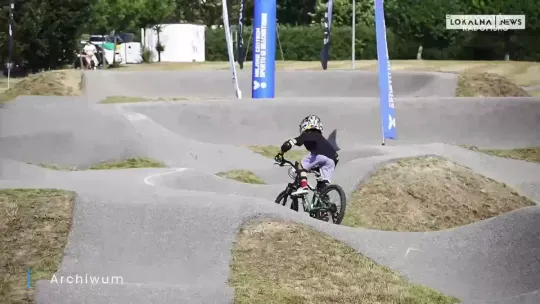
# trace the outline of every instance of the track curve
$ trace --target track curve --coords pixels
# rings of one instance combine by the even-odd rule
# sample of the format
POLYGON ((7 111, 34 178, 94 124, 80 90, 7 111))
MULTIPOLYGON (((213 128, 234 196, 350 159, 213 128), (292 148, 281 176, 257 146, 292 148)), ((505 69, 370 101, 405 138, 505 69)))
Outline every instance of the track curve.
MULTIPOLYGON (((278 72, 278 99, 272 100, 233 100, 229 71, 195 72, 151 72, 142 73, 97 71, 86 73, 88 94, 84 99, 52 98, 24 98, 0 108, 0 188, 27 187, 52 187, 76 191, 79 196, 74 209, 74 225, 57 275, 84 274, 123 276, 122 286, 58 285, 40 280, 36 292, 37 303, 111 303, 177 303, 182 300, 192 303, 231 303, 234 293, 226 284, 229 273, 230 250, 239 227, 249 218, 268 216, 304 223, 345 242, 360 252, 405 274, 410 280, 458 297, 466 303, 494 303, 498 301, 539 301, 540 279, 540 209, 536 205, 463 227, 432 233, 395 233, 328 225, 276 206, 272 201, 288 178, 284 169, 271 167, 273 161, 247 150, 246 144, 278 144, 295 133, 299 119, 310 113, 320 114, 330 130, 336 129, 342 157, 335 179, 349 194, 380 165, 405 157, 438 155, 467 166, 484 175, 516 187, 523 194, 540 202, 540 165, 484 155, 449 144, 469 144, 504 148, 540 145, 540 98, 514 98, 451 99, 455 86, 455 75, 428 73, 393 73, 394 79, 399 140, 380 147, 376 74, 365 72, 278 72), (171 168, 106 171, 52 171, 26 163, 49 163, 84 168, 95 162, 130 156, 146 156, 164 161, 171 168), (199 100, 129 105, 103 105, 96 102, 108 95, 175 96, 198 96, 199 100), (269 185, 246 185, 216 177, 214 173, 239 168, 252 170, 266 181, 269 185), (220 97, 216 100, 200 100, 205 97, 220 97)), ((245 85, 248 75, 244 71, 239 78, 245 85)))

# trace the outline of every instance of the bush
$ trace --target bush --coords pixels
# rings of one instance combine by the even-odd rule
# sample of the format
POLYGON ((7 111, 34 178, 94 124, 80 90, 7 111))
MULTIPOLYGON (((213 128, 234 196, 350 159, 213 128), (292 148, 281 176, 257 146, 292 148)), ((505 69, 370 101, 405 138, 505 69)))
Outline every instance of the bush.
MULTIPOLYGON (((443 48, 424 48, 422 59, 431 60, 504 60, 505 46, 502 38, 488 32, 464 32, 456 41, 443 48)), ((285 60, 308 61, 318 61, 323 44, 324 30, 319 24, 311 26, 279 26, 278 30, 285 60)), ((510 44, 510 59, 515 60, 527 60, 531 61, 540 60, 540 42, 538 37, 519 32, 519 36, 514 36, 510 44)), ((393 59, 415 59, 419 45, 412 39, 397 36, 391 29, 387 28, 387 40, 389 57, 393 59)), ((360 60, 377 59, 375 28, 359 25, 356 28, 356 42, 355 59, 360 60)), ((351 60, 351 27, 333 27, 331 34, 330 60, 351 60)), ((206 33, 206 61, 227 61, 228 57, 224 30, 207 28, 206 33)), ((244 27, 244 41, 247 53, 246 61, 252 61, 252 42, 250 38, 252 31, 252 27, 244 27)), ((276 59, 281 59, 278 41, 276 38, 276 59)), ((237 57, 235 45, 235 59, 237 57)))
MULTIPOLYGON (((317 25, 312 26, 292 27, 279 26, 279 38, 284 54, 285 60, 310 61, 315 60, 319 60, 320 53, 323 45, 324 31, 324 27, 317 25)), ((344 60, 351 59, 351 39, 352 35, 350 27, 336 27, 332 29, 330 56, 334 60, 344 60)), ((225 37, 223 29, 207 29, 205 38, 206 42, 206 61, 227 61, 228 57, 225 37)), ((376 59, 376 51, 375 34, 374 29, 363 26, 357 26, 356 31, 356 44, 355 57, 358 59, 376 59)), ((387 35, 390 56, 398 56, 397 52, 402 52, 409 49, 409 57, 413 57, 417 54, 415 48, 407 48, 403 44, 398 42, 392 32, 388 30, 387 35)), ((251 26, 244 28, 244 43, 247 48, 247 61, 250 61, 252 57, 252 41, 249 40, 252 33, 251 26)), ((276 57, 280 59, 280 52, 278 42, 276 38, 276 57)), ((235 57, 237 56, 235 46, 235 57)))
POLYGON ((142 61, 145 63, 152 63, 152 52, 149 48, 145 47, 142 47, 141 52, 142 61))

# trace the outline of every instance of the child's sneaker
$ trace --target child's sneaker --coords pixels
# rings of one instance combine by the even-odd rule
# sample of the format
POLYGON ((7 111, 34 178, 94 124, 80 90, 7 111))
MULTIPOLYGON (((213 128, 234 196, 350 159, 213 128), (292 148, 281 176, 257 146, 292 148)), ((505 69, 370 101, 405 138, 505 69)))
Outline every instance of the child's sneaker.
POLYGON ((310 189, 306 186, 307 187, 300 187, 295 191, 290 194, 293 196, 301 196, 307 194, 309 190, 310 189))

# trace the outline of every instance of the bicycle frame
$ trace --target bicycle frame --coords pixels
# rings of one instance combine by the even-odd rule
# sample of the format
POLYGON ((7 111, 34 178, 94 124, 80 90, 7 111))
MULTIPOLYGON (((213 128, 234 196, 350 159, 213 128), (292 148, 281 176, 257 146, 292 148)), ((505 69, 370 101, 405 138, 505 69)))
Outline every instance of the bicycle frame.
MULTIPOLYGON (((329 207, 327 206, 327 202, 322 198, 319 191, 308 183, 308 187, 312 194, 311 203, 308 203, 307 206, 304 206, 306 212, 327 211, 329 210, 329 207)), ((303 197, 301 197, 304 202, 308 201, 306 195, 303 197)))
MULTIPOLYGON (((292 183, 288 183, 287 187, 288 191, 288 195, 293 199, 302 199, 302 204, 304 208, 304 211, 310 213, 320 211, 328 211, 329 209, 327 202, 320 195, 320 193, 317 188, 308 183, 308 188, 313 195, 310 203, 307 195, 299 196, 292 196, 291 194, 293 190, 297 189, 300 182, 298 165, 297 161, 295 164, 287 160, 283 159, 282 163, 276 163, 282 166, 287 164, 294 168, 296 175, 292 183)), ((316 176, 317 181, 321 180, 320 179, 320 172, 313 172, 316 176)))

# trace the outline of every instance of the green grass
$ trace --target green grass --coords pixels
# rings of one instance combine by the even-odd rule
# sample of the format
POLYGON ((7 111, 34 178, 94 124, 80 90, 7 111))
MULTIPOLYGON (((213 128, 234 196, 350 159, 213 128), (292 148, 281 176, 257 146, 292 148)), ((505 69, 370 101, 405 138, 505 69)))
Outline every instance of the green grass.
MULTIPOLYGON (((273 159, 280 151, 280 147, 276 146, 268 145, 252 145, 247 147, 254 152, 262 155, 268 158, 273 159)), ((296 149, 292 149, 285 154, 285 158, 286 158, 292 161, 300 161, 309 153, 303 149, 296 149)))
POLYGON ((45 168, 53 170, 64 171, 71 171, 94 170, 103 170, 120 169, 143 168, 162 168, 166 167, 163 163, 159 161, 146 158, 134 157, 123 160, 111 162, 103 162, 92 166, 87 169, 78 169, 75 167, 68 167, 60 165, 54 164, 39 164, 39 166, 45 168))
POLYGON ((141 97, 125 96, 108 96, 99 103, 105 104, 122 103, 128 103, 145 102, 150 101, 148 100, 150 99, 141 97))
POLYGON ((245 183, 254 184, 264 184, 264 181, 260 179, 257 175, 250 171, 246 170, 231 170, 229 171, 216 173, 217 176, 225 178, 234 180, 245 183))
POLYGON ((342 304, 364 303, 393 304, 401 303, 428 304, 443 304, 460 303, 458 299, 443 295, 429 288, 409 283, 400 274, 365 257, 343 243, 304 225, 268 220, 249 223, 241 228, 233 249, 229 285, 235 289, 235 303, 240 304, 265 303, 295 303, 325 304, 329 303, 342 304))
POLYGON ((130 158, 121 161, 111 162, 105 162, 91 166, 88 170, 103 170, 120 169, 143 168, 164 168, 166 167, 163 163, 159 161, 146 158, 130 158))
POLYGON ((36 280, 50 280, 52 276, 58 269, 72 224, 72 212, 75 193, 71 192, 53 189, 9 189, 0 191, 0 241, 0 303, 34 303, 34 293, 36 280), (31 290, 27 289, 27 267, 31 268, 31 290))
POLYGON ((185 97, 160 97, 156 98, 148 97, 123 96, 108 96, 108 97, 101 101, 100 103, 104 104, 127 103, 147 102, 158 101, 174 101, 189 100, 189 98, 185 97))
MULTIPOLYGON (((37 164, 41 167, 52 170, 61 171, 75 171, 77 170, 76 167, 70 167, 54 164, 37 164)), ((31 164, 33 163, 29 163, 27 164, 31 164)))
POLYGON ((540 163, 540 146, 536 147, 532 147, 515 149, 481 149, 475 146, 465 145, 460 145, 463 147, 475 151, 495 156, 514 159, 519 160, 524 160, 524 161, 540 163))

